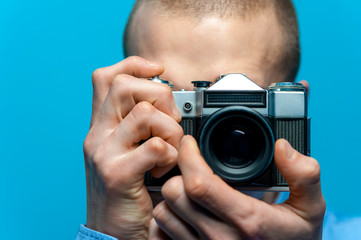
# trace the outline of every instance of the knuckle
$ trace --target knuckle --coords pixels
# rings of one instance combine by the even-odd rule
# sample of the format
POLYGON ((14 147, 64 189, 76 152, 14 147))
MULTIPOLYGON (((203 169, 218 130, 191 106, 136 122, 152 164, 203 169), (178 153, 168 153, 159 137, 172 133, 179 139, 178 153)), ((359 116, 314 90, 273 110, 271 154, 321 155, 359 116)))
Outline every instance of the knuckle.
POLYGON ((133 113, 136 118, 143 116, 149 116, 154 114, 156 110, 156 109, 151 103, 144 101, 137 103, 136 105, 133 109, 133 113))
POLYGON ((110 88, 110 95, 112 95, 114 100, 118 102, 123 103, 129 102, 130 99, 132 99, 132 95, 133 89, 132 85, 130 84, 131 78, 129 75, 122 74, 118 74, 120 75, 115 76, 111 83, 110 88))
POLYGON ((105 80, 109 78, 109 75, 107 70, 105 69, 107 68, 98 68, 100 69, 96 69, 92 74, 92 78, 93 86, 99 85, 99 84, 104 82, 105 80))
POLYGON ((319 163, 314 159, 312 157, 311 160, 308 165, 309 166, 305 169, 305 173, 306 178, 308 178, 311 183, 318 183, 320 180, 320 176, 321 172, 319 163))
POLYGON ((200 199, 201 200, 207 198, 209 191, 211 186, 207 183, 210 181, 203 176, 199 175, 195 175, 187 179, 185 186, 185 190, 188 196, 189 196, 192 198, 200 199))
POLYGON ((173 95, 172 89, 168 86, 164 84, 159 84, 159 89, 161 93, 160 97, 161 96, 162 96, 167 99, 171 99, 174 98, 173 95))
POLYGON ((83 143, 83 150, 85 158, 89 158, 91 156, 93 149, 93 144, 92 137, 88 134, 83 143))
POLYGON ((167 146, 163 139, 162 139, 158 137, 154 137, 150 139, 149 139, 147 143, 147 146, 148 150, 154 153, 159 156, 165 154, 166 150, 167 150, 167 146))
POLYGON ((180 124, 176 124, 175 127, 176 125, 174 132, 175 130, 174 135, 181 138, 182 138, 184 134, 184 131, 180 124))
POLYGON ((114 77, 111 83, 111 88, 121 92, 130 92, 131 89, 130 88, 128 83, 129 81, 129 76, 125 74, 118 74, 118 75, 114 77))

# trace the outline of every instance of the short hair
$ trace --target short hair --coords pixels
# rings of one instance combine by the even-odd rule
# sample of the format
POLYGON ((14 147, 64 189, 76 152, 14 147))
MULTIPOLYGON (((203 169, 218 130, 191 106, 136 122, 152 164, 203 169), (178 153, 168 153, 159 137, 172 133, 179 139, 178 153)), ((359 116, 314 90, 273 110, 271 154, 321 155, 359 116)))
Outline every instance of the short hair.
POLYGON ((274 63, 274 69, 284 75, 286 79, 278 79, 282 81, 294 81, 298 71, 300 63, 300 57, 299 31, 297 17, 295 9, 292 0, 136 0, 128 20, 123 37, 123 49, 125 57, 137 54, 136 46, 133 45, 134 41, 132 34, 132 23, 137 12, 140 6, 147 6, 156 9, 159 15, 170 16, 176 16, 189 17, 199 19, 206 17, 235 18, 241 18, 245 20, 250 17, 259 13, 267 7, 273 7, 281 28, 283 42, 282 49, 278 49, 279 57, 274 63))

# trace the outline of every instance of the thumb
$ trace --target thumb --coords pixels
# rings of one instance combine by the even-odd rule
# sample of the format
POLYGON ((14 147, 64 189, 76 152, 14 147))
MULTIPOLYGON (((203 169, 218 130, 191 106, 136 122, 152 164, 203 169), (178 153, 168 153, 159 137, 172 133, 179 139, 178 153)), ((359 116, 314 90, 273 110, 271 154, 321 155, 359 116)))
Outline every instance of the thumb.
POLYGON ((287 203, 297 210, 297 213, 303 215, 303 217, 322 217, 325 210, 325 202, 321 191, 320 176, 320 167, 317 161, 296 151, 285 139, 279 139, 275 145, 275 154, 274 156, 275 162, 279 170, 289 184, 290 190, 290 196, 287 203))

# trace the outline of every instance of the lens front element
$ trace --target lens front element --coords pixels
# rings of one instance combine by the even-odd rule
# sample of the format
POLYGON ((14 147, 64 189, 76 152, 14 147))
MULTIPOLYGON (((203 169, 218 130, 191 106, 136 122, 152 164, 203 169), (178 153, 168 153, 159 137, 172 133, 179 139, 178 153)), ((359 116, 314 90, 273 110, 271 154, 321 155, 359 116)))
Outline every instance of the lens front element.
POLYGON ((233 182, 244 183, 250 182, 260 176, 268 167, 273 159, 274 139, 272 129, 267 121, 264 117, 254 110, 243 106, 230 106, 222 109, 209 116, 201 127, 198 140, 200 149, 203 156, 214 172, 227 181, 233 182))

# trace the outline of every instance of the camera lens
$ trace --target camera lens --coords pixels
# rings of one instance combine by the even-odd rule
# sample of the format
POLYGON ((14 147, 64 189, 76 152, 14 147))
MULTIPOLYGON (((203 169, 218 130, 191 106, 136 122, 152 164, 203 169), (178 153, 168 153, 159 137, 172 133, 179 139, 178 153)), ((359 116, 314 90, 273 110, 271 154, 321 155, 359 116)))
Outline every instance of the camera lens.
POLYGON ((210 141, 211 147, 217 159, 226 165, 233 168, 238 168, 245 167, 252 163, 253 159, 255 159, 259 156, 262 151, 261 147, 264 145, 264 141, 262 140, 262 136, 259 132, 254 129, 249 129, 252 123, 245 124, 243 120, 243 124, 238 124, 233 121, 238 120, 235 118, 233 118, 231 123, 230 121, 225 121, 212 133, 210 137, 210 141), (248 126, 248 129, 245 127, 248 126))
POLYGON ((241 183, 247 183, 257 178, 267 169, 273 158, 274 138, 272 130, 268 122, 264 117, 254 110, 246 107, 238 106, 232 106, 221 109, 209 116, 204 122, 200 130, 198 140, 200 149, 203 156, 214 172, 227 181, 241 183))

